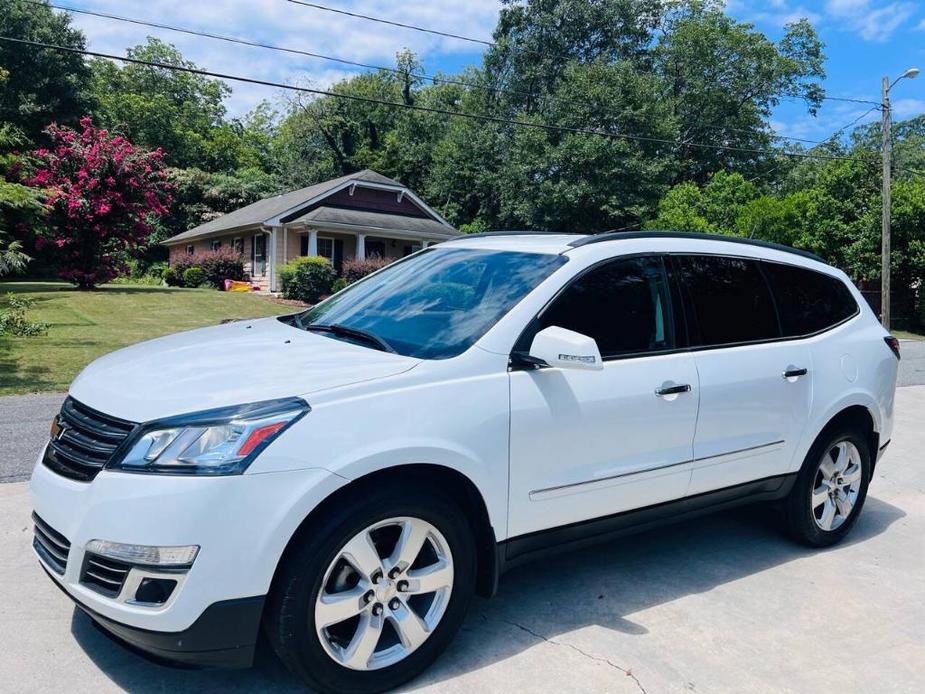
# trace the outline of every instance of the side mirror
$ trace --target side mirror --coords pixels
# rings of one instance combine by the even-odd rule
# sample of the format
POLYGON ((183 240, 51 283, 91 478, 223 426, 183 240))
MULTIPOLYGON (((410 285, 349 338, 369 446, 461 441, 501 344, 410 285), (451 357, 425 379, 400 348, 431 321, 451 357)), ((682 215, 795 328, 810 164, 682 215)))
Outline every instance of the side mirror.
POLYGON ((556 326, 549 326, 535 335, 529 353, 530 359, 554 367, 572 369, 599 370, 603 369, 603 362, 595 340, 585 335, 556 326))

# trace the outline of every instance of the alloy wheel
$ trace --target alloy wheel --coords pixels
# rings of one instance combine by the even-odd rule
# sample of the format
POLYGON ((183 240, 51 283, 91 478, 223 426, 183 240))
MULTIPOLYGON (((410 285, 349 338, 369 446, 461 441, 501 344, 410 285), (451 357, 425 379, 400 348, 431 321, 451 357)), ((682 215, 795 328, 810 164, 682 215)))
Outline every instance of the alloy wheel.
POLYGON ((403 660, 423 644, 435 630, 447 608, 453 587, 453 560, 447 541, 435 526, 419 518, 398 517, 381 521, 364 529, 343 546, 329 565, 315 603, 314 616, 316 632, 327 654, 339 664, 350 669, 365 671, 383 668, 403 660))
POLYGON ((861 485, 862 468, 861 457, 857 448, 851 441, 843 440, 832 445, 822 457, 816 472, 811 499, 812 514, 818 527, 824 531, 830 532, 841 526, 850 516, 856 504, 861 485))

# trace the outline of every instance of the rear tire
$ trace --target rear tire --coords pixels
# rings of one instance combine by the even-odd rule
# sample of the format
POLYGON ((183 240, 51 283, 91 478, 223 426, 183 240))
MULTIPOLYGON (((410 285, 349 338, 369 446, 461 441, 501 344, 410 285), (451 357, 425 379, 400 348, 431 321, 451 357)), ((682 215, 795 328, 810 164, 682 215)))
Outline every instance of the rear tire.
POLYGON ((792 489, 782 504, 788 531, 793 538, 805 544, 816 547, 830 546, 842 540, 856 522, 866 500, 871 468, 871 454, 867 438, 859 432, 844 427, 822 433, 808 453, 792 489))
POLYGON ((285 665, 312 688, 322 692, 373 693, 395 688, 424 671, 443 651, 461 626, 474 590, 476 574, 475 545, 470 525, 456 502, 438 490, 418 482, 381 486, 339 501, 335 510, 299 533, 279 567, 265 615, 265 626, 270 642, 285 665), (347 619, 341 618, 341 605, 345 606, 347 619))

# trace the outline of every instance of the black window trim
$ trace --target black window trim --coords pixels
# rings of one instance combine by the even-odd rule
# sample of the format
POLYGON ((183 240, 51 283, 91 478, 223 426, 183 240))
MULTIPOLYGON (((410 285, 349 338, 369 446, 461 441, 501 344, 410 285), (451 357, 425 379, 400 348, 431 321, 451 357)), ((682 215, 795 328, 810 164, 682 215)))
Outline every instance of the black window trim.
POLYGON ((658 251, 615 255, 595 262, 572 277, 545 303, 523 329, 512 347, 509 370, 537 368, 521 358, 529 352, 530 345, 525 342, 535 336, 540 318, 567 288, 587 274, 610 262, 641 257, 659 258, 669 286, 669 312, 675 346, 669 349, 629 353, 602 357, 603 362, 715 350, 809 339, 833 330, 857 318, 861 312, 861 308, 853 294, 850 295, 856 306, 854 313, 840 321, 813 333, 790 336, 783 336, 783 326, 777 306, 777 299, 772 285, 764 271, 762 263, 773 263, 807 270, 843 282, 839 278, 798 264, 746 255, 700 251, 658 251), (678 256, 702 255, 741 259, 755 262, 770 293, 780 335, 772 338, 714 345, 691 346, 692 339, 687 313, 688 294, 680 279, 673 259, 678 256), (676 291, 681 299, 680 306, 674 307, 676 291), (683 334, 685 345, 678 345, 683 334))
POLYGON ((570 278, 537 312, 520 333, 511 351, 510 368, 535 368, 521 358, 528 353, 533 339, 538 331, 539 321, 552 304, 569 288, 585 276, 610 263, 637 258, 652 258, 658 261, 668 289, 666 319, 670 324, 673 346, 669 348, 602 356, 603 362, 667 355, 688 351, 688 346, 679 346, 679 330, 683 330, 684 342, 688 344, 685 316, 679 321, 679 309, 675 307, 675 281, 668 269, 666 261, 667 252, 640 252, 614 256, 597 261, 570 278))

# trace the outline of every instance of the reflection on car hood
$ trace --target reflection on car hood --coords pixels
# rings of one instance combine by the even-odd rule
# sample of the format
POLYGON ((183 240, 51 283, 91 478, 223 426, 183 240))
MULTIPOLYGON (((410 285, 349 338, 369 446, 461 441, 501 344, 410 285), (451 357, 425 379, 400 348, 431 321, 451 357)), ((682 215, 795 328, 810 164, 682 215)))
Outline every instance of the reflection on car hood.
POLYGON ((106 414, 138 422, 219 407, 310 393, 397 374, 414 367, 420 360, 360 346, 317 333, 309 333, 271 318, 237 322, 175 334, 145 342, 114 352, 91 363, 72 384, 70 393, 77 400, 106 414))

